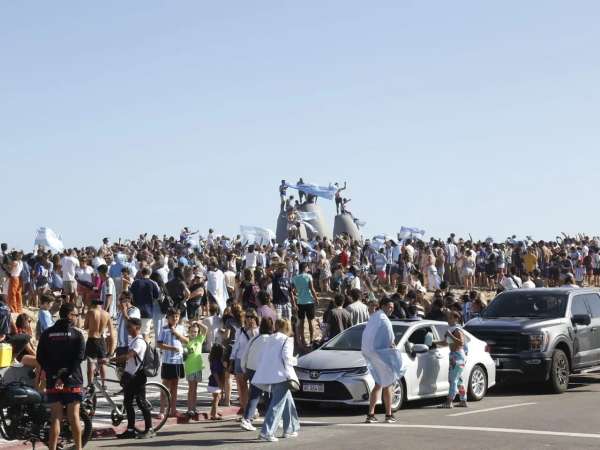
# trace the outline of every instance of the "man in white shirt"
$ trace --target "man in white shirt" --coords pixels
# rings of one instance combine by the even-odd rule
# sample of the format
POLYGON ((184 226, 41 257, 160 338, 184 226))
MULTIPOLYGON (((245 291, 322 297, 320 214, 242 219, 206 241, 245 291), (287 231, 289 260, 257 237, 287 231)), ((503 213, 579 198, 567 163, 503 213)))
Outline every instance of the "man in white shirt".
POLYGON ((458 248, 454 242, 452 238, 448 238, 447 243, 445 248, 446 252, 446 272, 448 275, 448 281, 452 284, 458 282, 458 275, 456 271, 456 260, 458 253, 458 248))
POLYGON ((532 281, 531 276, 528 274, 527 273, 524 277, 525 281, 523 282, 522 287, 524 289, 529 289, 536 288, 536 284, 532 281))
POLYGON ((347 306, 346 310, 350 312, 351 318, 351 322, 353 326, 357 324, 367 322, 369 319, 369 313, 367 305, 364 304, 361 299, 361 294, 360 290, 355 289, 351 289, 350 294, 350 298, 352 299, 352 303, 347 306))
POLYGON ((73 254, 73 250, 69 249, 61 260, 61 267, 63 282, 63 293, 68 296, 69 302, 74 303, 77 295, 77 289, 76 272, 80 265, 79 260, 73 254))
POLYGON ((255 251, 255 248, 253 244, 248 247, 248 251, 245 257, 245 268, 250 269, 254 272, 258 262, 258 255, 255 251))
POLYGON ((127 429, 116 437, 120 439, 145 438, 155 437, 155 433, 152 427, 152 421, 150 409, 148 408, 146 398, 146 387, 147 377, 142 367, 144 359, 148 346, 141 335, 141 320, 137 318, 130 318, 128 321, 128 331, 132 339, 129 344, 127 354, 119 358, 121 360, 126 359, 125 369, 121 383, 124 389, 123 394, 124 398, 123 403, 127 416, 127 429), (138 434, 135 430, 135 410, 133 406, 134 399, 143 414, 145 425, 145 432, 138 434))
POLYGON ((514 275, 512 275, 510 271, 505 274, 500 282, 500 284, 504 289, 505 290, 509 290, 518 289, 522 287, 522 281, 518 276, 514 275))

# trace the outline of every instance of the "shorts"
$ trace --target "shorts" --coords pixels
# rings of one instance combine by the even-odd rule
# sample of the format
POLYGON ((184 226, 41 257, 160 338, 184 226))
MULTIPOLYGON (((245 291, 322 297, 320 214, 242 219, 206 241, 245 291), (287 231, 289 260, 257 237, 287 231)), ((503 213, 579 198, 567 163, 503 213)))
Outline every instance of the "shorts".
POLYGON ((292 314, 292 307, 290 303, 285 303, 287 304, 274 304, 276 313, 278 319, 291 320, 292 314))
POLYGON ((593 270, 593 275, 597 275, 596 276, 600 275, 600 268, 596 268, 594 269, 593 270))
POLYGON ((188 300, 186 307, 187 309, 187 314, 188 320, 194 320, 198 318, 197 316, 201 306, 202 298, 197 298, 199 299, 192 300, 188 300))
POLYGON ((75 402, 79 403, 83 400, 82 393, 49 393, 46 395, 48 404, 56 403, 60 403, 65 406, 75 402))
POLYGON ((185 376, 184 364, 173 364, 163 363, 161 367, 161 378, 165 380, 179 379, 183 379, 185 376))
POLYGON ((207 392, 211 393, 215 393, 217 394, 222 392, 221 388, 218 386, 209 386, 211 385, 207 386, 207 392))
POLYGON ((189 381, 201 382, 202 380, 202 371, 199 371, 197 372, 186 374, 186 380, 189 381))
POLYGON ((387 275, 385 271, 378 271, 377 274, 379 278, 380 281, 384 282, 386 280, 387 276, 387 275))
POLYGON ((314 302, 309 304, 298 304, 298 315, 299 319, 304 320, 304 319, 313 320, 315 316, 315 306, 314 302))
POLYGON ((63 281, 63 293, 66 294, 76 294, 77 292, 77 281, 63 281))
POLYGON ((85 356, 89 359, 101 359, 106 358, 107 354, 106 345, 104 338, 88 338, 86 345, 85 352, 85 356))

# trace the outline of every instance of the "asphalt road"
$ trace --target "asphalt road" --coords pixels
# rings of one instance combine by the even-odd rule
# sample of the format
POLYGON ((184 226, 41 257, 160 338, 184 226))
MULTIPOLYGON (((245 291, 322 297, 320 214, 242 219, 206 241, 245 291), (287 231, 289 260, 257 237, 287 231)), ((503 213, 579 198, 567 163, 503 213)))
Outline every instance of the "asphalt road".
POLYGON ((243 432, 236 421, 210 422, 165 427, 155 439, 143 441, 137 440, 120 441, 109 439, 93 441, 85 448, 98 449, 120 448, 127 449, 142 449, 166 447, 189 449, 197 446, 222 448, 257 449, 270 445, 284 448, 305 449, 362 449, 373 447, 378 449, 416 448, 420 450, 461 449, 596 449, 600 448, 600 375, 575 376, 568 391, 561 395, 552 395, 535 385, 503 386, 492 389, 483 401, 471 404, 468 409, 457 408, 450 410, 438 409, 433 401, 410 403, 397 414, 398 424, 364 424, 364 410, 315 407, 301 410, 301 433, 296 439, 282 439, 277 443, 272 444, 256 441, 257 433, 243 432))

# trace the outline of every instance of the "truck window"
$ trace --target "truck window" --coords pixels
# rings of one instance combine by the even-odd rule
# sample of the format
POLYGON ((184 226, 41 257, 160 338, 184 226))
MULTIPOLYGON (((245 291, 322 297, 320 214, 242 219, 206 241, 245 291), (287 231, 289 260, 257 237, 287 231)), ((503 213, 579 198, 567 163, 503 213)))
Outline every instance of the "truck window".
POLYGON ((584 297, 586 297, 587 303, 591 311, 591 314, 593 318, 600 318, 600 295, 596 294, 588 294, 584 297))
POLYGON ((571 316, 580 315, 586 315, 590 313, 587 308, 585 299, 585 295, 578 295, 573 298, 571 306, 571 316))

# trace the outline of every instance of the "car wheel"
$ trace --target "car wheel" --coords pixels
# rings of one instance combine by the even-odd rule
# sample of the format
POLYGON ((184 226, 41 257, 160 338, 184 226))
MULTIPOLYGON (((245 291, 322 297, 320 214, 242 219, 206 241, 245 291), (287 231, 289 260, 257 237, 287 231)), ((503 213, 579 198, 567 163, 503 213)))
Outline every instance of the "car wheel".
POLYGON ((570 371, 570 365, 567 357, 564 351, 557 349, 553 354, 549 379, 549 386, 552 393, 559 394, 565 392, 568 387, 570 371))
POLYGON ((468 392, 468 399, 471 401, 478 401, 482 400, 485 396, 487 392, 488 384, 487 375, 484 369, 481 365, 476 365, 471 372, 469 377, 468 392))
POLYGON ((395 383, 393 387, 392 398, 392 411, 397 411, 401 409, 405 400, 404 395, 404 388, 403 384, 401 380, 400 380, 395 383))

